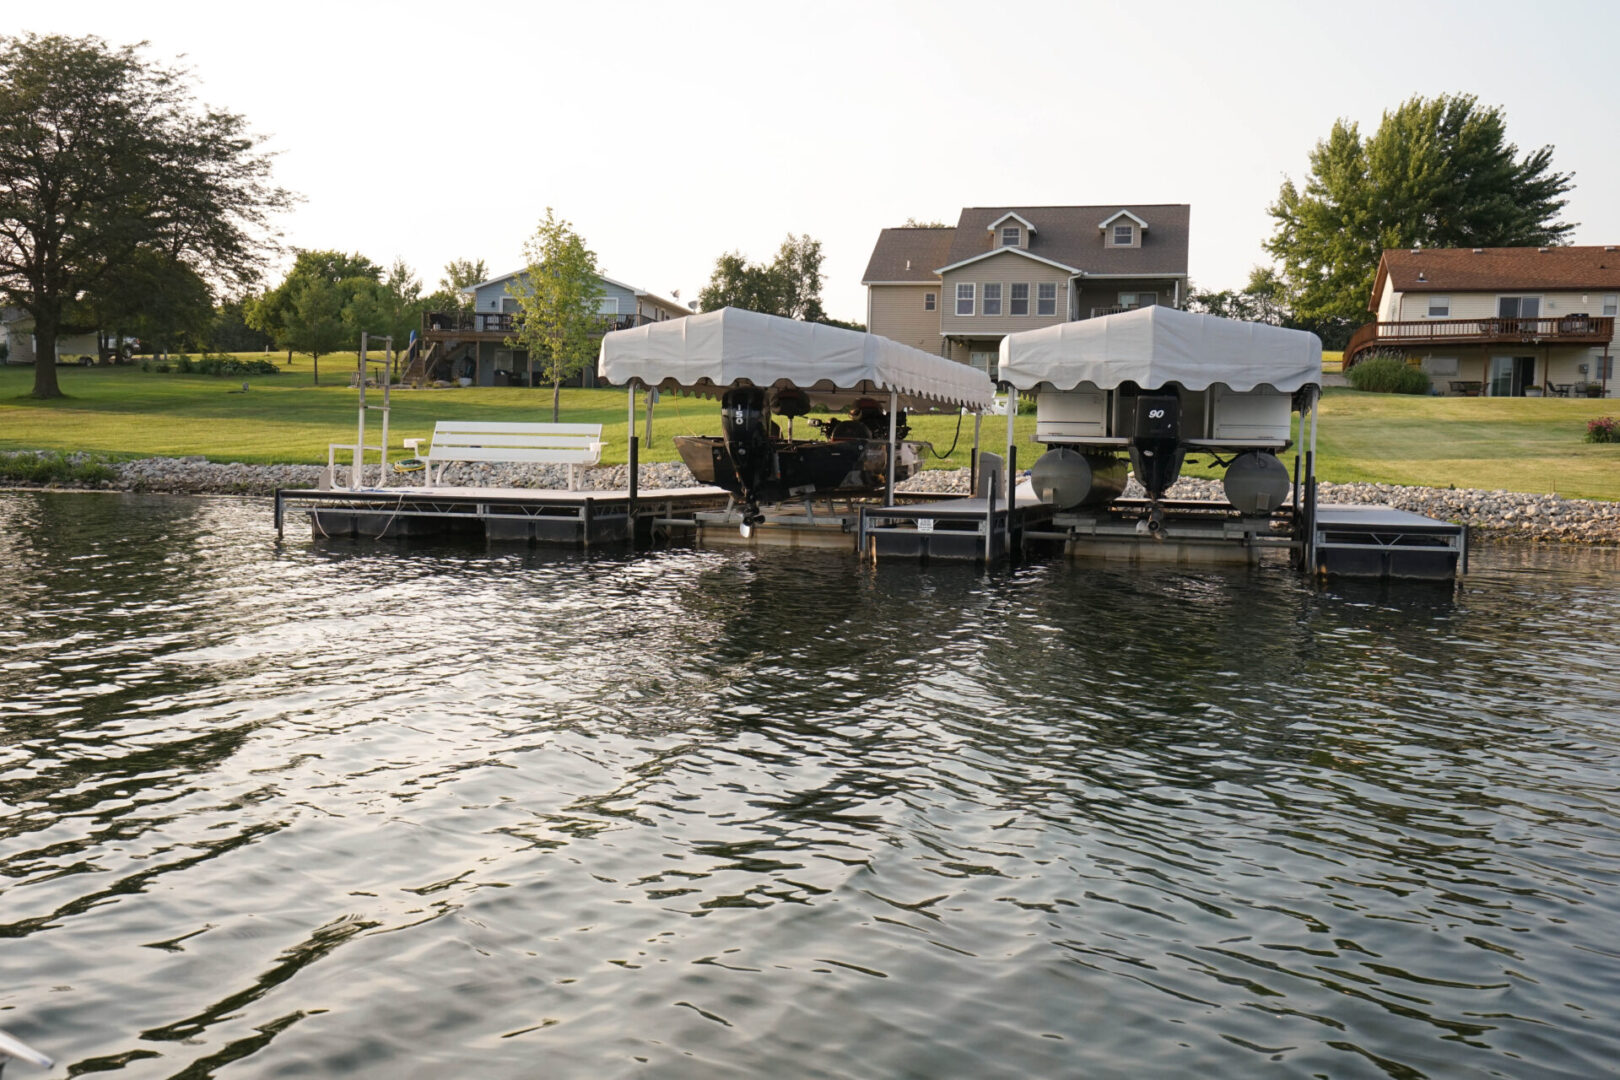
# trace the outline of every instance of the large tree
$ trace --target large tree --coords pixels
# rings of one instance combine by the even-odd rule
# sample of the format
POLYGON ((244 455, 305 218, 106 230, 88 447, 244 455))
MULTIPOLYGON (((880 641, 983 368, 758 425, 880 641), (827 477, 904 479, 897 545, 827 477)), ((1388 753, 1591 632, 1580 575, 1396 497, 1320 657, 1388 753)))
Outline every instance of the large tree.
POLYGON ((799 236, 789 233, 770 264, 751 264, 740 253, 728 252, 718 258, 709 283, 698 296, 704 312, 728 306, 791 318, 817 322, 826 320, 820 297, 822 284, 821 267, 823 259, 820 242, 807 235, 799 236))
POLYGON ((0 39, 0 293, 34 318, 37 353, 33 395, 44 398, 61 396, 54 362, 57 337, 69 306, 82 294, 94 294, 107 275, 145 250, 185 264, 215 287, 240 286, 256 279, 268 241, 268 218, 291 202, 291 195, 270 183, 270 163, 239 115, 200 106, 190 92, 187 72, 145 61, 138 45, 111 47, 99 38, 30 34, 0 39))
POLYGON ((515 334, 506 341, 510 347, 527 349, 531 363, 540 360, 542 377, 553 386, 552 421, 557 422, 560 412, 560 388, 563 381, 580 370, 595 356, 596 338, 604 328, 599 306, 604 293, 595 256, 568 221, 557 218, 549 206, 544 219, 524 246, 528 264, 508 286, 518 303, 515 334))
POLYGON ((1552 244, 1566 237, 1575 225, 1557 220, 1573 187, 1573 175, 1551 171, 1551 146, 1523 154, 1507 140, 1505 118, 1500 108, 1479 106, 1474 95, 1459 94, 1427 99, 1415 96, 1384 116, 1376 133, 1364 139, 1355 123, 1341 119, 1310 154, 1310 174, 1302 190, 1286 179, 1275 202, 1268 209, 1276 224, 1265 248, 1278 259, 1299 320, 1362 319, 1382 252, 1385 248, 1527 246, 1552 244))
MULTIPOLYGON (((368 295, 383 285, 383 268, 359 253, 347 254, 333 250, 296 250, 295 263, 279 285, 248 301, 243 312, 249 326, 270 336, 280 348, 287 349, 289 364, 293 352, 307 352, 315 356, 355 345, 360 330, 342 317, 358 295, 368 295), (327 311, 335 306, 337 329, 333 330, 327 311)), ((365 327, 379 333, 389 332, 379 327, 365 327)))

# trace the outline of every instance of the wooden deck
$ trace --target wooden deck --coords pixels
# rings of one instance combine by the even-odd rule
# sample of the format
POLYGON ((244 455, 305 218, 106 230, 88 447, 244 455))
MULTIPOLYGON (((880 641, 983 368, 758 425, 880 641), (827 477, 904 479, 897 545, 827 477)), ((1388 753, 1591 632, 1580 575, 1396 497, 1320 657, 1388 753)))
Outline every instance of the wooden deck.
POLYGON ((1343 352, 1343 365, 1345 370, 1378 349, 1454 345, 1602 345, 1612 341, 1614 333, 1614 316, 1570 315, 1532 318, 1500 317, 1473 319, 1430 319, 1374 322, 1362 326, 1352 335, 1343 352))

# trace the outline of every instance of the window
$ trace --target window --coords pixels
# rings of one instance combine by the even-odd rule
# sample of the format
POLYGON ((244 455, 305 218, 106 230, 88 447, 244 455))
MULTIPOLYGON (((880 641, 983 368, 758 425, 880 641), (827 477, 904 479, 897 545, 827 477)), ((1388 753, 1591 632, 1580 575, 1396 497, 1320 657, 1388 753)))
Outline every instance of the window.
POLYGON ((1038 284, 1037 315, 1042 316, 1051 316, 1056 314, 1056 283, 1050 282, 1038 284))
POLYGON ((1430 295, 1428 302, 1427 317, 1432 318, 1450 318, 1450 305, 1449 296, 1430 295))
POLYGON ((924 294, 924 307, 925 311, 932 311, 936 310, 937 304, 937 294, 933 292, 928 292, 924 294))
POLYGON ((1129 224, 1113 226, 1113 246, 1132 246, 1134 242, 1134 227, 1129 224))
POLYGON ((1539 317, 1539 297, 1513 296, 1499 297, 1498 316, 1502 318, 1514 318, 1533 319, 1539 317))
POLYGON ((619 312, 619 297, 602 297, 599 301, 598 313, 604 315, 612 315, 616 316, 619 312))
POLYGON ((519 306, 516 298, 508 296, 504 296, 500 298, 500 312, 507 314, 512 314, 519 312, 519 306))
POLYGON ((1029 312, 1029 283, 1012 283, 1011 288, 1009 314, 1013 316, 1027 316, 1029 312))
POLYGON ((1607 294, 1603 296, 1602 314, 1605 316, 1617 316, 1617 299, 1620 299, 1616 294, 1607 294))
POLYGON ((975 288, 974 283, 959 283, 956 287, 956 315, 961 316, 974 316, 975 288))
POLYGON ((998 283, 987 283, 983 286, 982 311, 983 316, 999 316, 1002 312, 1002 285, 998 283))
POLYGON ((1119 296, 1119 307, 1132 308, 1152 306, 1157 303, 1157 292, 1121 292, 1119 296))
POLYGON ((1457 358, 1449 358, 1429 357, 1422 360, 1422 370, 1431 376, 1442 377, 1456 377, 1459 373, 1459 363, 1457 358))
POLYGON ((1008 247, 1016 247, 1020 246, 1020 228, 1015 225, 1003 227, 1001 231, 1001 246, 1008 247))

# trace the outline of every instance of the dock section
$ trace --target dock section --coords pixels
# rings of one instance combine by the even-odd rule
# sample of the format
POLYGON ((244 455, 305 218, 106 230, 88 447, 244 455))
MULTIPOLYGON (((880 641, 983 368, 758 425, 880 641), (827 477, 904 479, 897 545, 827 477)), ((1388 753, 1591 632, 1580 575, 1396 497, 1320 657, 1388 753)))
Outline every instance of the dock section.
POLYGON ((288 513, 305 513, 315 537, 382 538, 476 536, 490 540, 544 543, 587 548, 649 538, 656 521, 726 506, 729 496, 719 488, 699 487, 629 491, 568 491, 547 489, 462 487, 379 488, 278 490, 275 496, 275 520, 278 536, 283 534, 288 513))
POLYGON ((1315 572, 1327 576, 1448 580, 1467 571, 1468 536, 1466 526, 1442 521, 1411 512, 1380 505, 1323 504, 1315 509, 1312 542, 1315 572))

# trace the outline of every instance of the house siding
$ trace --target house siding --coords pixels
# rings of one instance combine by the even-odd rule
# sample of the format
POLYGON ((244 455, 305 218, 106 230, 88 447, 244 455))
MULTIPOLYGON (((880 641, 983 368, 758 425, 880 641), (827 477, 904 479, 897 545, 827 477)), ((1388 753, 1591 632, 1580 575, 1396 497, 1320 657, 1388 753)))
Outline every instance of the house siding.
POLYGON ((1052 325, 1066 320, 1068 271, 1008 252, 990 257, 943 275, 941 287, 941 312, 937 331, 968 336, 989 334, 994 336, 1052 325), (969 317, 957 315, 955 301, 957 283, 975 283, 975 312, 982 311, 984 283, 1002 284, 1002 315, 986 317, 979 313, 969 317), (1057 301, 1054 315, 1044 317, 1033 314, 1037 306, 1038 284, 1043 282, 1056 283, 1057 301), (1009 315, 1012 283, 1028 283, 1030 287, 1030 316, 1009 315))
POLYGON ((1431 295, 1447 295, 1451 300, 1448 318, 1459 319, 1489 318, 1498 315, 1498 298, 1505 296, 1536 296, 1541 298, 1540 315, 1547 318, 1583 313, 1594 316, 1602 315, 1604 293, 1598 292, 1569 292, 1538 290, 1502 290, 1490 292, 1418 293, 1393 294, 1399 298, 1399 320, 1422 320, 1428 318, 1428 303, 1431 295))
POLYGON ((868 328, 870 332, 927 352, 937 354, 941 351, 939 300, 934 311, 924 310, 924 295, 931 292, 941 297, 943 290, 939 284, 869 286, 870 315, 868 328))

